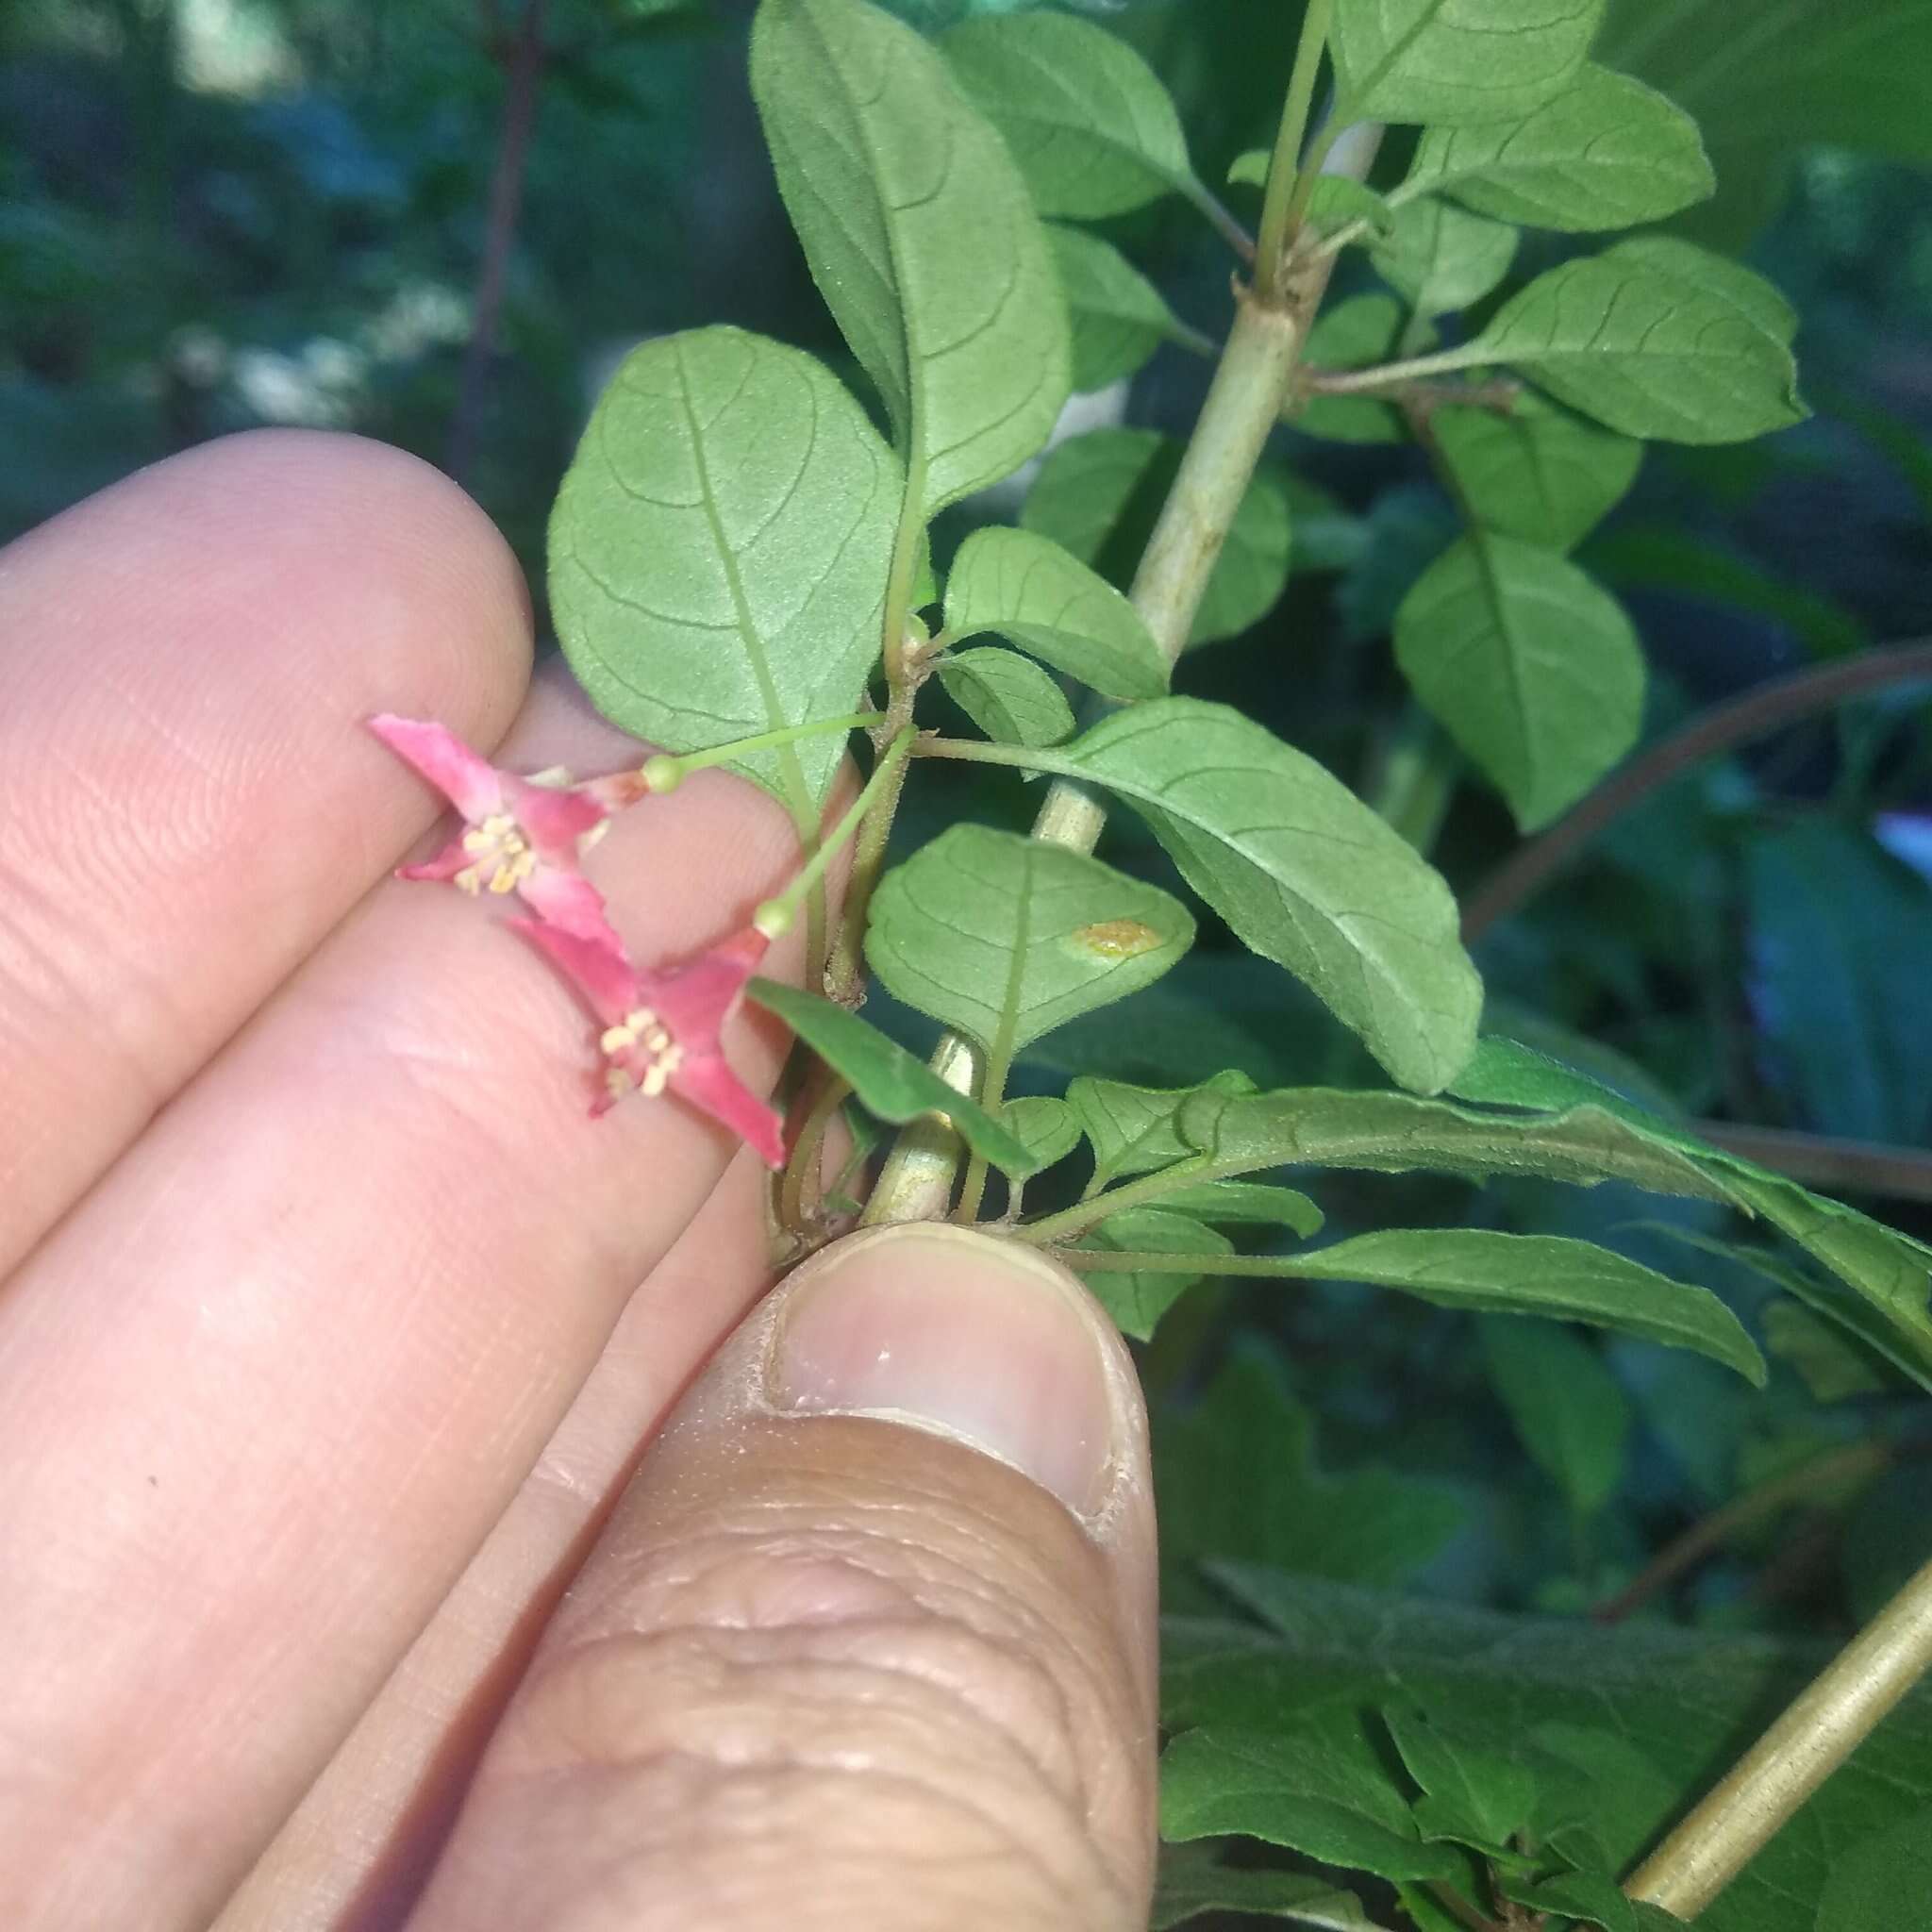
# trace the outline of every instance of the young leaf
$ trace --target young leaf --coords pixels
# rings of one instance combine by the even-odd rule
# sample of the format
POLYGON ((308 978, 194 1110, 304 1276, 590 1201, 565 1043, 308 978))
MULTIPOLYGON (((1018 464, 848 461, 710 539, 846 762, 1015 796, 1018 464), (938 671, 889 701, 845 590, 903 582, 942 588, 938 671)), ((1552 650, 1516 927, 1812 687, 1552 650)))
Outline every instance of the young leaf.
POLYGON ((1479 1325, 1488 1376, 1530 1456, 1560 1488, 1577 1517, 1592 1516, 1608 1499, 1621 1480, 1631 1419, 1630 1405, 1621 1386, 1598 1352, 1562 1328, 1490 1319, 1479 1325))
POLYGON ((1182 1107, 1197 1095, 1222 1095, 1255 1092, 1254 1082, 1243 1074, 1230 1069, 1197 1086, 1165 1090, 1087 1076, 1075 1077, 1068 1088, 1067 1098, 1094 1151, 1095 1170, 1092 1186, 1096 1190, 1117 1178, 1146 1173, 1186 1159, 1197 1150, 1179 1135, 1176 1122, 1182 1107))
MULTIPOLYGON (((1129 582, 1180 462, 1182 444, 1152 429, 1103 429, 1068 441, 1048 455, 1022 509, 1023 527, 1056 541, 1118 587, 1129 582)), ((1291 550, 1291 515, 1287 494, 1278 480, 1265 469, 1257 472, 1237 510, 1193 624, 1190 642, 1195 646, 1232 638, 1253 625, 1275 605, 1287 581, 1291 550)))
POLYGON ((1461 1067, 1474 1047, 1481 985, 1458 941, 1455 906, 1441 878, 1391 828, 1321 766, 1233 709, 1191 698, 1153 700, 1108 719, 1056 754, 1054 769, 1108 788, 1144 818, 1190 884, 1251 948, 1296 974, 1354 1031, 1398 1081, 1420 1091, 1436 1091, 1461 1067))
POLYGON ((1125 1335, 1143 1341, 1151 1338, 1161 1317, 1181 1294, 1213 1272, 1213 1260, 1233 1252, 1229 1240, 1187 1215, 1154 1208, 1126 1209, 1095 1226, 1075 1244, 1085 1250, 1169 1254, 1203 1257, 1200 1271, 1125 1271, 1093 1275, 1087 1286, 1125 1335))
POLYGON ((1123 997, 1159 977, 1191 944, 1194 927, 1185 908, 1170 895, 1080 853, 992 828, 958 824, 885 875, 873 901, 866 937, 867 959, 884 986, 897 998, 973 1039, 1003 1069, 1021 1047, 1063 1021, 1123 997))
POLYGON ((859 1016, 830 1001, 774 981, 756 977, 748 984, 747 998, 774 1014, 851 1085, 860 1105, 883 1120, 900 1124, 929 1114, 944 1117, 974 1151, 1008 1174, 1023 1179, 1038 1170, 1040 1160, 991 1114, 943 1082, 923 1063, 859 1016))
POLYGON ((1371 259, 1380 276, 1404 296, 1419 315, 1430 317, 1464 308, 1493 290, 1507 273, 1519 242, 1515 226, 1470 212, 1446 201, 1430 198, 1407 203, 1395 211, 1388 235, 1371 249, 1371 259))
POLYGON ((1161 1206, 1213 1224, 1286 1227, 1304 1239, 1311 1237, 1324 1224, 1322 1209, 1305 1194, 1285 1187, 1236 1181, 1217 1181, 1177 1188, 1161 1197, 1161 1206))
POLYGON ((1767 331, 1768 304, 1738 299, 1735 264, 1697 277, 1678 266, 1668 269, 1624 246, 1567 262, 1537 278, 1501 308, 1465 359, 1505 363, 1522 369, 1560 400, 1627 435, 1694 443, 1744 441, 1803 420, 1790 350, 1767 331))
POLYGON ((1394 641, 1397 660, 1416 695, 1506 796, 1523 832, 1541 829, 1594 785, 1635 743, 1641 723, 1646 665, 1633 625, 1618 602, 1567 558, 1516 539, 1475 529, 1455 543, 1414 584, 1395 615, 1394 641))
POLYGON ((1456 406, 1439 408, 1430 417, 1430 434, 1472 518, 1489 530, 1551 550, 1567 551, 1580 541, 1628 491, 1642 462, 1642 444, 1609 431, 1525 390, 1507 411, 1456 406))
POLYGON ((1642 1932, 1634 1904, 1622 1892, 1615 1879, 1606 1873, 1573 1872, 1531 1882, 1504 1876, 1500 1887, 1506 1896, 1533 1909, 1602 1928, 1602 1932, 1642 1932))
POLYGON ((993 648, 981 648, 948 655, 940 661, 939 675, 944 689, 991 740, 1037 746, 1055 744, 1071 736, 1076 727, 1074 714, 1058 686, 1040 667, 1011 652, 993 648))
MULTIPOLYGON (((549 527, 549 591, 564 655, 597 708, 619 725, 676 754, 854 710, 877 654, 883 591, 903 484, 898 465, 850 394, 814 359, 791 347, 732 328, 715 327, 656 339, 628 356, 597 406, 556 502, 549 527)), ((844 750, 836 734, 736 760, 733 767, 782 797, 796 814, 812 820, 844 750)))
MULTIPOLYGON (((1405 311, 1393 296, 1373 291, 1347 297, 1323 311, 1309 332, 1302 356, 1309 370, 1355 370, 1393 359, 1406 325, 1405 311)), ((1325 440, 1357 443, 1395 442, 1408 434, 1397 407, 1370 395, 1310 396, 1297 408, 1291 419, 1294 427, 1325 440)))
POLYGON ((991 525, 973 532, 958 552, 946 587, 945 626, 958 639, 995 631, 1024 651, 1108 696, 1123 699, 1156 697, 1166 691, 1170 668, 1141 618, 1120 591, 1049 537, 1030 530, 991 525))
POLYGON ((1359 1899, 1322 1879, 1276 1869, 1239 1868, 1219 1863, 1213 1846, 1192 1843, 1162 1847, 1149 1932, 1166 1932, 1205 1913, 1233 1913, 1277 1919, 1319 1932, 1387 1932, 1387 1928, 1369 1917, 1359 1899))
POLYGON ((940 42, 961 90, 1002 132, 1042 215, 1089 221, 1126 212, 1170 192, 1189 192, 1193 178, 1179 118, 1164 86, 1138 52, 1102 27, 1063 15, 1041 12, 982 17, 960 24, 940 42))
POLYGON ((751 81, 782 194, 821 291, 855 354, 882 394, 907 467, 908 497, 923 516, 1008 475, 1042 446, 1070 391, 1065 306, 1042 229, 1001 136, 956 92, 937 53, 915 32, 862 0, 762 0, 751 32, 751 81))
MULTIPOLYGON (((1372 235, 1386 234, 1394 216, 1386 197, 1348 175, 1322 175, 1316 179, 1305 215, 1306 223, 1319 234, 1329 234, 1342 227, 1365 222, 1372 235)), ((1272 151, 1260 149, 1242 154, 1231 166, 1228 181, 1264 187, 1272 158, 1272 151)))
POLYGON ((1076 391, 1095 391, 1134 374, 1148 361, 1161 343, 1179 332, 1179 326, 1158 291, 1111 243, 1080 230, 1048 224, 1047 234, 1068 308, 1072 346, 1072 385, 1076 391))
POLYGON ((1081 1140, 1080 1121, 1068 1102, 1048 1096, 1022 1096, 1007 1101, 998 1113, 1002 1124, 1035 1158, 1037 1172, 1053 1165, 1072 1152, 1081 1140))
POLYGON ((1462 126, 1431 128, 1424 133, 1400 194, 1446 192, 1477 213, 1518 224, 1567 231, 1617 229, 1663 219, 1710 195, 1716 184, 1694 122, 1664 96, 1627 76, 1587 62, 1564 90, 1523 117, 1462 126))
POLYGON ((1282 1731, 1245 1730, 1231 1726, 1187 1731, 1169 1746, 1161 1761, 1160 1830, 1168 1840, 1239 1833, 1290 1848, 1320 1861, 1389 1877, 1448 1878, 1464 1869, 1458 1856, 1443 1845, 1424 1843, 1407 1804, 1353 1711, 1330 1707, 1282 1731))
POLYGON ((1524 113, 1560 92, 1581 67, 1604 8, 1601 0, 1336 0, 1330 43, 1337 72, 1338 113, 1341 118, 1448 125, 1493 120, 1524 113))
POLYGON ((1381 1713, 1406 1766, 1425 1795, 1412 1807, 1417 1824, 1425 1838, 1449 1838, 1484 1846, 1503 1846, 1528 1822, 1535 1801, 1534 1778, 1526 1766, 1436 1725, 1416 1711, 1390 1707, 1381 1713))
POLYGON ((1351 1280, 1401 1290, 1435 1304, 1495 1314, 1539 1315, 1574 1321, 1707 1355, 1762 1388, 1768 1374, 1761 1356, 1736 1316, 1709 1291, 1671 1278, 1594 1244, 1564 1237, 1506 1234, 1484 1229, 1456 1228, 1434 1230, 1384 1230, 1281 1258, 1282 1272, 1302 1279, 1351 1280))

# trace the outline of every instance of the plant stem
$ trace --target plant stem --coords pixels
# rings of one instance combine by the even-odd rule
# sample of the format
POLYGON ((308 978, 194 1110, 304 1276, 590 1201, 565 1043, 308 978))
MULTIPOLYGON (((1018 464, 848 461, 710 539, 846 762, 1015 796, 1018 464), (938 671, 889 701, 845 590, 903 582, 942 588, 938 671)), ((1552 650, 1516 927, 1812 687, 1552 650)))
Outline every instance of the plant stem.
POLYGON ((1616 1624, 1649 1601, 1708 1555, 1749 1527, 1787 1505, 1844 1485, 1874 1477, 1890 1466, 1895 1455, 1890 1442, 1868 1441, 1838 1447, 1755 1486, 1698 1522, 1664 1548, 1623 1591, 1591 1608, 1591 1620, 1604 1624, 1616 1624))
POLYGON ((1208 222, 1227 243, 1244 264, 1252 264, 1257 256, 1255 241, 1235 216, 1206 184, 1191 175, 1174 184, 1183 196, 1208 222))
POLYGON ((1044 1243, 1074 1239, 1116 1212, 1156 1201, 1177 1189, 1195 1185, 1211 1176, 1211 1158, 1203 1155, 1178 1163, 1108 1191, 1090 1196, 1075 1205, 1012 1230, 1018 1239, 1030 1243, 1044 1243))
POLYGON ((1435 353, 1360 370, 1322 372, 1318 391, 1326 395, 1371 392, 1411 382, 1420 378, 1479 365, 1492 358, 1476 344, 1467 344, 1435 353))
POLYGON ((858 797, 831 832, 822 839, 794 878, 780 892, 758 907, 752 923, 769 938, 775 938, 791 925, 801 902, 821 885, 826 867, 858 829, 880 795, 891 786, 914 741, 909 726, 893 739, 858 797))
MULTIPOLYGON (((970 1156, 954 1218, 962 1224, 972 1225, 978 1219, 990 1167, 984 1155, 975 1150, 970 1156)), ((992 1053, 989 1058, 982 1079, 979 1102, 987 1110, 996 1112, 1003 1101, 1010 1065, 1010 1053, 992 1053)))
POLYGON ((789 1232, 807 1235, 819 1207, 822 1154, 825 1134, 852 1087, 824 1061, 814 1059, 804 1091, 812 1095, 779 1185, 778 1205, 780 1223, 789 1232))
POLYGON ((726 763, 747 755, 834 733, 871 727, 878 722, 877 714, 867 712, 780 728, 688 754, 658 754, 646 760, 639 772, 648 789, 655 792, 668 792, 691 773, 726 763))
POLYGON ((1927 1562, 1782 1714, 1714 1790, 1683 1820, 1624 1885, 1627 1894, 1690 1919, 1704 1909, 1896 1705, 1932 1662, 1932 1562, 1927 1562))
POLYGON ((1411 698, 1383 747, 1365 796, 1378 813, 1424 858, 1432 853, 1462 769, 1457 753, 1433 719, 1411 698))
POLYGON ((1923 1150, 1721 1122, 1693 1123, 1692 1132, 1714 1145, 1815 1188, 1874 1194, 1898 1199, 1932 1202, 1932 1154, 1923 1150))
POLYGON ((1332 0, 1308 0, 1264 193, 1264 203, 1257 247, 1257 279, 1269 298, 1278 300, 1284 295, 1288 246, 1291 240, 1291 210, 1297 185, 1300 158, 1316 81, 1327 37, 1332 0))

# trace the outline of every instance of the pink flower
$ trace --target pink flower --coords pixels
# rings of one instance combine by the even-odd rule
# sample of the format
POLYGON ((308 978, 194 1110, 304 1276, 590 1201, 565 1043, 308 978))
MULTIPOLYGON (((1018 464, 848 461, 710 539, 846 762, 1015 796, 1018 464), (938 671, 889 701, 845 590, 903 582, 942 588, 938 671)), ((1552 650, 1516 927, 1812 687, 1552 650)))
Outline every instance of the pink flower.
POLYGON ((591 1109, 599 1115, 634 1090, 655 1098, 669 1089, 746 1141, 774 1170, 785 1164, 781 1116, 739 1079, 724 1058, 720 1034, 741 1002, 744 988, 771 942, 763 933, 749 927, 679 965, 658 974, 637 971, 619 947, 538 922, 518 920, 511 923, 558 965, 607 1027, 599 1041, 606 1062, 605 1091, 591 1109))
POLYGON ((540 916, 564 931, 616 946, 602 896, 578 869, 581 857, 601 837, 615 810, 647 794, 641 777, 631 773, 578 784, 532 782, 493 767, 441 725, 383 714, 369 719, 370 729, 450 800, 466 821, 467 830, 425 863, 399 869, 398 877, 450 881, 470 894, 517 892, 540 916))

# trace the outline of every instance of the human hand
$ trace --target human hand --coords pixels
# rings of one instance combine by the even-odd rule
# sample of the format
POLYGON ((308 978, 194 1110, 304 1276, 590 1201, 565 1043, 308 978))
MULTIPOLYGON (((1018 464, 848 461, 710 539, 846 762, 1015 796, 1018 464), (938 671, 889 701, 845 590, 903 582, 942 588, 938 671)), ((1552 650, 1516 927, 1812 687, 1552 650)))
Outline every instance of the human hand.
MULTIPOLYGON (((630 1098, 601 1122, 586 1118, 585 1017, 541 958, 458 893, 386 876, 412 841, 427 849, 439 801, 362 727, 376 710, 437 718, 514 768, 612 769, 636 752, 555 681, 528 686, 528 614, 515 565, 477 510, 431 471, 376 444, 275 432, 197 450, 119 486, 23 541, 0 560, 0 1925, 42 1928, 1126 1928, 1143 1923, 1152 1856, 1153 1526, 1142 1421, 1124 1350, 1079 1289, 1048 1263, 953 1229, 880 1233, 826 1252, 731 1330, 768 1287, 758 1162, 678 1100, 630 1098)), ((796 862, 784 815, 750 787, 711 773, 623 815, 596 859, 615 920, 641 961, 680 958, 739 924, 796 862)), ((734 1065, 761 1092, 777 1072, 784 1036, 751 1015, 726 1040, 734 1065)))

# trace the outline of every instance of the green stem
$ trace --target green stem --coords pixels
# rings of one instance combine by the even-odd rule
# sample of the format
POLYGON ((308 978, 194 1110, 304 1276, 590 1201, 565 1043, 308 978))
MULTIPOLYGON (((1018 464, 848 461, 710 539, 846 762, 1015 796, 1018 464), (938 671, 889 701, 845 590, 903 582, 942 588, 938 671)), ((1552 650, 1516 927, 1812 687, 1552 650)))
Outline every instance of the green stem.
POLYGON ((1288 233, 1291 236, 1298 232, 1305 218, 1317 182, 1335 145, 1350 124, 1348 117, 1335 114, 1311 145, 1305 164, 1295 181, 1285 217, 1288 233))
POLYGON ((1205 183, 1191 174, 1174 179, 1174 186, 1191 206, 1194 207, 1244 263, 1253 263, 1257 258, 1256 242, 1240 222, 1205 183))
POLYGON ((1676 1826, 1625 1884, 1627 1894, 1691 1920, 1704 1909, 1885 1717, 1932 1664, 1932 1562, 1927 1562, 1784 1712, 1711 1793, 1676 1826))
MULTIPOLYGON (((838 1003, 857 1007, 863 984, 863 942, 871 900, 882 873, 892 825, 902 796, 908 765, 904 758, 898 758, 876 793, 860 827, 845 891, 840 925, 825 967, 824 991, 838 1003)), ((913 691, 902 687, 893 692, 891 708, 879 728, 891 730, 894 741, 911 731, 913 691)))
POLYGON ((1212 1159, 1203 1154, 1111 1191, 1095 1195, 1013 1231, 1019 1240, 1031 1243, 1045 1243, 1076 1238, 1118 1211, 1154 1202, 1179 1189, 1197 1185, 1206 1177, 1211 1177, 1212 1159))
MULTIPOLYGON (((963 1225, 977 1222, 990 1169, 985 1156, 975 1149, 970 1156, 954 1218, 963 1225)), ((989 1056, 979 1096, 980 1105, 991 1112, 996 1112, 1003 1102, 1005 1087, 1010 1065, 1010 1054, 989 1056)))
POLYGON ((769 938, 775 938, 792 924, 801 902, 821 886, 827 865, 856 832, 879 795, 891 785, 914 741, 910 727, 901 732, 881 758, 863 790, 831 832, 822 840, 794 878, 778 894, 758 907, 752 923, 769 938))
POLYGON ((1459 757, 1439 725, 1411 698, 1383 749, 1366 796, 1373 808, 1416 850, 1426 858, 1433 851, 1460 774, 1459 757))
POLYGON ((1355 371, 1322 371, 1319 380, 1309 385, 1315 393, 1330 395, 1374 391, 1424 377, 1492 362, 1495 358, 1483 350, 1479 343, 1472 343, 1429 355, 1355 371))
POLYGON ((1278 300, 1283 295, 1288 247, 1293 237, 1292 209, 1299 182, 1299 162, 1319 69, 1326 44, 1332 0, 1308 0, 1264 193, 1264 203, 1257 247, 1257 279, 1268 296, 1278 300))
POLYGON ((904 496, 891 556, 882 622, 882 659, 889 685, 897 692, 905 681, 904 650, 920 544, 926 526, 921 502, 925 485, 924 458, 908 462, 904 496))
POLYGON ((808 1234, 822 1196, 821 1171, 824 1136, 852 1087, 825 1062, 815 1058, 804 1091, 812 1096, 779 1185, 779 1216, 782 1225, 792 1234, 808 1234))
POLYGON ((1055 1247, 1056 1257, 1079 1272, 1187 1273, 1191 1274, 1319 1280, 1335 1278, 1334 1269, 1320 1266, 1321 1250, 1306 1256, 1263 1256, 1183 1254, 1175 1252, 1100 1251, 1055 1247))
POLYGON ((659 793, 671 791, 691 773, 724 764, 752 754, 838 732, 870 727, 878 721, 875 713, 862 713, 785 727, 684 755, 657 754, 645 761, 639 773, 649 791, 659 793))

